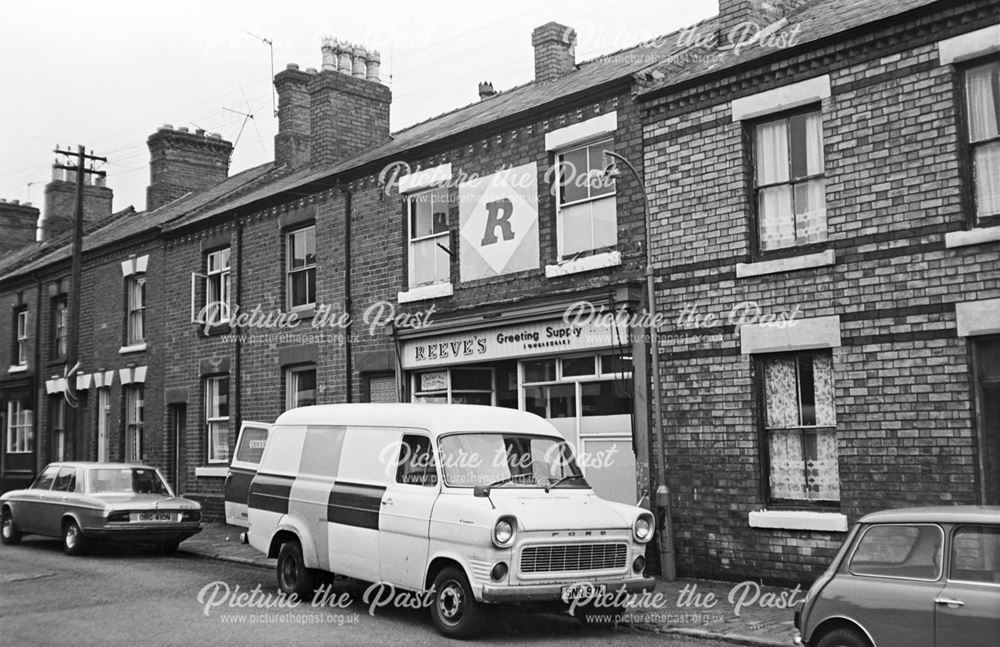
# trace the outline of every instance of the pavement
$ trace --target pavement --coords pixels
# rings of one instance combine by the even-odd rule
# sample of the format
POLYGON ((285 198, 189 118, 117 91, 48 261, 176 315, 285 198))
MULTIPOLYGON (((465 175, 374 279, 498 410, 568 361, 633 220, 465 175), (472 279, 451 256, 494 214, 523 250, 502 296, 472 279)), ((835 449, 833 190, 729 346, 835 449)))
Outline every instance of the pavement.
MULTIPOLYGON (((791 645, 794 631, 792 616, 795 603, 804 598, 805 590, 761 585, 755 582, 726 582, 685 578, 670 582, 658 579, 655 590, 630 601, 624 621, 637 631, 666 635, 698 638, 759 647, 787 647, 791 645)), ((184 541, 178 551, 204 558, 253 566, 273 570, 277 561, 240 542, 241 528, 218 523, 204 523, 202 532, 184 541)))

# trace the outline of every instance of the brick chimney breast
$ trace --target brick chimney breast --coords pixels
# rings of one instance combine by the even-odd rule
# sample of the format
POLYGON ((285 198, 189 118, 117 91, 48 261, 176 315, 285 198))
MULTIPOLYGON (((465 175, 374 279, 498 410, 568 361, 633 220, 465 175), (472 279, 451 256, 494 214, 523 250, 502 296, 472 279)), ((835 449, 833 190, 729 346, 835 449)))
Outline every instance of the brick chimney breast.
MULTIPOLYGON (((285 165, 294 169, 308 166, 310 162, 310 105, 309 84, 314 72, 301 71, 297 64, 289 64, 286 69, 274 76, 274 83, 278 96, 278 131, 274 138, 275 162, 278 166, 285 165)), ((324 60, 328 54, 324 49, 324 60)))
MULTIPOLYGON (((52 180, 44 187, 44 210, 37 220, 37 240, 44 241, 73 228, 76 208, 76 172, 53 167, 52 180)), ((106 184, 104 178, 85 173, 83 189, 83 215, 85 224, 101 220, 111 215, 113 202, 113 192, 106 184)))
POLYGON ((0 199, 0 255, 13 251, 30 244, 36 240, 36 226, 40 213, 39 209, 28 203, 21 203, 17 200, 9 201, 0 199))
POLYGON ((575 48, 577 41, 576 31, 571 28, 555 22, 550 22, 532 30, 532 43, 534 50, 535 82, 547 82, 558 78, 576 69, 575 56, 575 48))
POLYGON ((739 38, 743 30, 737 29, 742 25, 753 25, 746 30, 748 35, 752 35, 767 26, 779 20, 786 12, 786 8, 793 8, 798 3, 785 0, 718 0, 719 8, 719 17, 717 41, 717 46, 721 48, 731 47, 734 43, 730 40, 730 33, 739 38))
POLYGON ((199 134, 190 132, 185 128, 174 129, 168 125, 160 128, 148 138, 147 142, 150 152, 150 184, 147 188, 147 210, 153 210, 188 193, 213 186, 225 180, 228 176, 233 145, 216 133, 199 134))

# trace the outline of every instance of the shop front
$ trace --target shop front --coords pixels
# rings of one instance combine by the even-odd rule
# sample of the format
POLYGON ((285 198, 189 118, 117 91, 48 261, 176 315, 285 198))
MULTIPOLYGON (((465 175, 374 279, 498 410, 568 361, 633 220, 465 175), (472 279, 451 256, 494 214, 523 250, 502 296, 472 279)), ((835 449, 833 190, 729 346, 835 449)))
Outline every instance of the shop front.
POLYGON ((401 336, 400 359, 409 399, 414 402, 473 404, 521 409, 548 419, 574 446, 577 460, 595 491, 606 499, 633 504, 637 501, 637 470, 635 448, 635 394, 631 345, 626 327, 566 323, 558 314, 550 313, 543 318, 502 325, 485 325, 484 321, 430 327, 401 336))

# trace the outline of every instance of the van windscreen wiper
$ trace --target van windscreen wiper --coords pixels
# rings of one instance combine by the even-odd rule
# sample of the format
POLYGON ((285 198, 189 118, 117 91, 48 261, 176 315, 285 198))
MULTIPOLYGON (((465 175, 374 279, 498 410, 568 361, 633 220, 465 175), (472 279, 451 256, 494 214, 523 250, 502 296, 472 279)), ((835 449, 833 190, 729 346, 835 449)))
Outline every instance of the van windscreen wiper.
POLYGON ((544 488, 545 492, 548 493, 551 489, 564 482, 571 479, 581 479, 583 475, 577 474, 569 474, 558 479, 554 481, 550 481, 544 488))

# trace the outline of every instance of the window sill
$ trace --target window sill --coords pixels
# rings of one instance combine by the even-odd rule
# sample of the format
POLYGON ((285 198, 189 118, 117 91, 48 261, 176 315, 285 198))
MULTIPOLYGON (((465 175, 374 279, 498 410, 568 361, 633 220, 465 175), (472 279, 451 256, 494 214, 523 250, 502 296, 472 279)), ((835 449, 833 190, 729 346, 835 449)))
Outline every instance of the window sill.
POLYGON ((828 512, 764 510, 750 512, 748 519, 750 527, 766 529, 805 530, 832 532, 846 532, 848 528, 847 518, 845 514, 828 512))
POLYGON ((453 296, 453 285, 449 282, 411 288, 407 291, 403 292, 398 292, 397 299, 400 304, 418 301, 453 296))
POLYGON ((144 341, 143 343, 135 344, 127 346, 124 346, 119 349, 119 354, 127 354, 146 351, 147 347, 146 343, 144 341))
POLYGON ((298 321, 311 320, 315 315, 316 309, 314 304, 303 306, 298 306, 291 308, 287 311, 287 315, 295 315, 298 321))
POLYGON ((992 226, 994 227, 979 228, 970 230, 950 232, 945 234, 945 244, 946 248, 952 248, 979 244, 1000 241, 1000 226, 992 226))
POLYGON ((785 258, 749 263, 737 263, 736 268, 737 278, 742 278, 827 266, 835 264, 835 251, 831 249, 819 253, 809 254, 785 258))
POLYGON ((195 322, 199 329, 202 337, 210 337, 231 332, 231 328, 229 322, 224 322, 216 324, 207 325, 203 322, 195 322))
POLYGON ((23 365, 18 365, 10 366, 8 370, 8 374, 22 373, 27 371, 27 364, 23 365))
POLYGON ((583 272, 612 267, 621 265, 621 254, 617 251, 612 251, 593 255, 573 260, 569 260, 561 262, 555 265, 546 265, 545 272, 547 278, 553 278, 583 272))
POLYGON ((206 467, 195 467, 195 477, 221 478, 225 478, 228 474, 229 469, 228 466, 210 466, 206 467))

